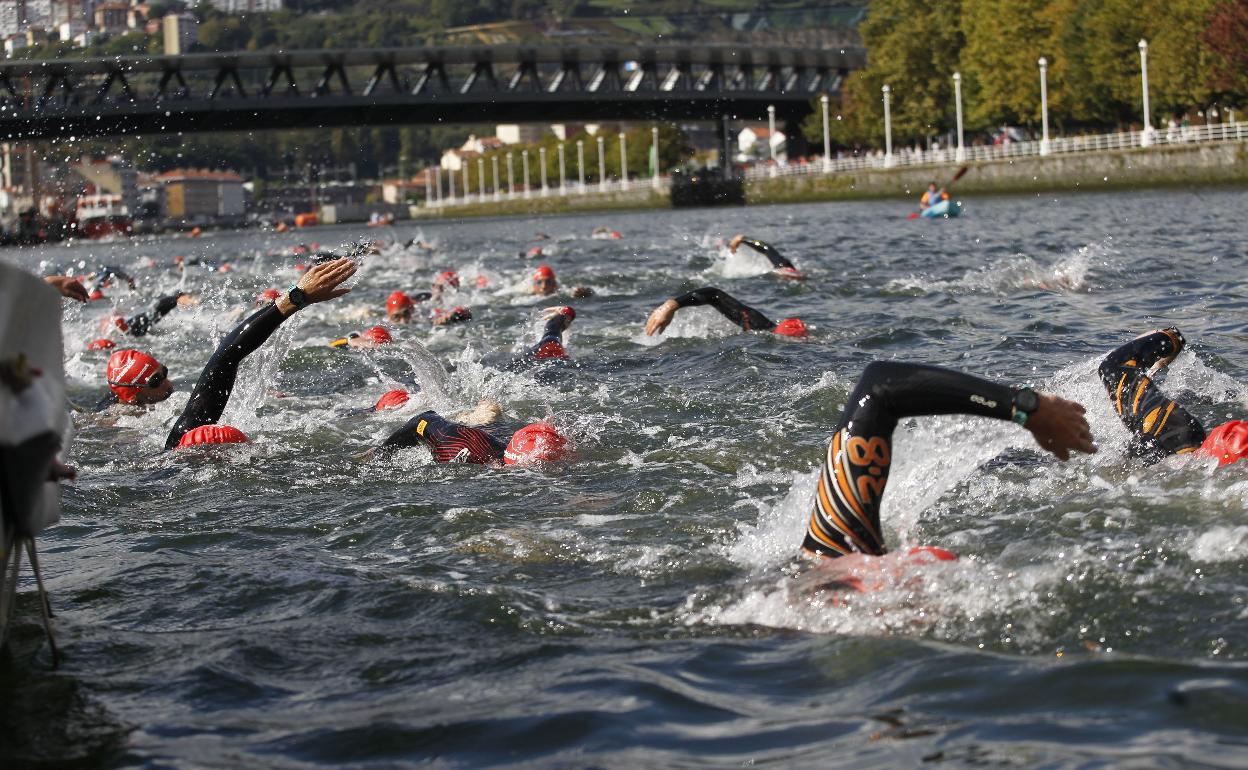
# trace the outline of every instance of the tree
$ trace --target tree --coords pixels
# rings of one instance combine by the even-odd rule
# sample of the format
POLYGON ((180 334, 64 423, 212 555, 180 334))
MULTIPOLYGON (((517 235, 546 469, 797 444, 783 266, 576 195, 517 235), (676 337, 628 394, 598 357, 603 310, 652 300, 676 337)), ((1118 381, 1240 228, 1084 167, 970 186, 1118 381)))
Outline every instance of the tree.
POLYGON ((1207 75, 1207 86, 1222 97, 1241 104, 1248 96, 1248 0, 1224 0, 1214 7, 1207 18, 1207 25, 1199 37, 1206 47, 1210 60, 1210 65, 1207 75))
POLYGON ((961 66, 968 130, 975 130, 1002 124, 1037 124, 1041 117, 1038 59, 1045 51, 1045 43, 1052 33, 1041 13, 1050 0, 962 0, 962 29, 966 44, 961 53, 961 66))

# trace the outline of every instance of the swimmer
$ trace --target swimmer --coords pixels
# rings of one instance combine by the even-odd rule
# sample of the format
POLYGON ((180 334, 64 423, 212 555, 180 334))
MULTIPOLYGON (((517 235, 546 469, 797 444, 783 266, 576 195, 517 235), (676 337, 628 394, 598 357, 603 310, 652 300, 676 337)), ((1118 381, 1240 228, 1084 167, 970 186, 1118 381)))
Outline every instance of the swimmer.
POLYGON ((339 287, 358 270, 358 265, 347 257, 315 266, 301 276, 297 284, 271 304, 252 314, 224 338, 206 365, 181 415, 166 439, 165 449, 204 443, 234 443, 247 441, 246 435, 234 427, 214 425, 223 413, 233 390, 239 366, 245 358, 260 347, 286 319, 304 307, 345 295, 351 289, 339 287))
POLYGON ((731 253, 736 254, 739 246, 744 244, 767 258, 775 269, 776 274, 783 278, 798 280, 805 280, 806 276, 797 270, 793 264, 774 247, 767 243, 760 240, 748 237, 742 234, 736 234, 729 243, 728 247, 731 253))
POLYGON ((199 304, 198 296, 178 291, 171 294, 160 297, 151 311, 139 313, 128 319, 123 319, 119 316, 115 317, 114 324, 120 331, 131 336, 145 336, 155 324, 175 308, 182 308, 189 307, 199 304))
POLYGON ((134 290, 136 285, 134 278, 118 267, 109 265, 102 265, 94 272, 88 275, 88 279, 93 281, 89 294, 89 299, 93 301, 105 299, 102 289, 111 287, 115 278, 126 282, 129 289, 134 290))
POLYGON ((345 337, 330 341, 330 346, 336 348, 355 348, 374 349, 393 342, 392 336, 384 326, 375 326, 360 332, 352 332, 345 337))
MULTIPOLYGON (((548 264, 541 264, 535 271, 531 280, 531 293, 540 296, 548 296, 557 292, 559 287, 554 271, 548 264)), ((570 294, 574 298, 586 298, 594 295, 592 288, 584 286, 572 287, 570 294)))
POLYGON ((447 419, 432 411, 425 411, 413 417, 383 443, 381 449, 388 449, 423 446, 429 449, 435 461, 440 463, 461 462, 486 465, 521 464, 556 461, 566 458, 569 452, 568 440, 548 423, 541 422, 529 424, 515 432, 507 442, 489 432, 453 419, 447 419))
POLYGON ((869 364, 848 399, 824 460, 802 549, 808 555, 834 558, 855 553, 878 556, 887 552, 878 515, 892 460, 892 434, 900 418, 946 414, 970 414, 1017 422, 1032 434, 1039 446, 1065 462, 1073 451, 1092 454, 1096 451, 1082 405, 1045 393, 1002 385, 978 377, 938 367, 892 361, 869 364))
POLYGON ((169 374, 168 368, 150 355, 136 349, 125 349, 112 352, 106 366, 106 380, 111 392, 97 403, 93 411, 102 412, 117 404, 136 406, 146 406, 161 402, 172 394, 175 384, 169 374))
POLYGON ((1152 462, 1167 456, 1193 454, 1197 456, 1217 458, 1219 465, 1228 465, 1248 456, 1248 422, 1231 419, 1208 432, 1199 420, 1170 398, 1154 383, 1153 378, 1174 360, 1186 344, 1178 329, 1172 327, 1151 332, 1126 343, 1110 353, 1099 366, 1099 375, 1122 422, 1132 434, 1130 450, 1134 456, 1152 462))
POLYGON ((746 331, 769 331, 787 336, 804 337, 808 333, 805 325, 799 318, 786 318, 775 324, 760 312, 742 303, 730 295, 715 287, 704 287, 667 300, 650 314, 646 324, 646 334, 651 336, 664 331, 672 321, 677 310, 688 306, 709 305, 746 331))
POLYGON ((545 309, 542 313, 542 318, 546 322, 542 337, 535 346, 528 351, 528 357, 534 360, 567 359, 568 355, 564 347, 562 335, 576 318, 576 311, 567 305, 545 309))

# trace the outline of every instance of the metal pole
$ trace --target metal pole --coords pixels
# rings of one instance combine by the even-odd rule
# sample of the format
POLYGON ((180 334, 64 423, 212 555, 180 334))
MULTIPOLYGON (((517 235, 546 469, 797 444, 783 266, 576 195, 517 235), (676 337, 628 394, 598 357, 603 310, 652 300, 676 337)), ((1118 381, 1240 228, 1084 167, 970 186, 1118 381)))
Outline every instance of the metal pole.
POLYGON ((526 200, 530 197, 529 180, 529 172, 528 151, 526 148, 522 153, 523 183, 523 196, 526 200))
POLYGON ((448 197, 453 202, 456 196, 455 183, 455 175, 453 170, 448 169, 447 178, 448 176, 448 197))
POLYGON ((1148 45, 1146 39, 1141 39, 1138 44, 1140 53, 1142 80, 1144 126, 1140 142, 1141 147, 1148 147, 1151 143, 1152 125, 1149 104, 1149 95, 1147 61, 1147 51, 1148 45))
POLYGON ((499 163, 498 156, 494 155, 491 159, 492 163, 493 181, 493 197, 495 201, 501 200, 501 194, 499 180, 499 163))
POLYGON ((955 88, 956 119, 957 129, 957 148, 955 154, 956 163, 965 161, 966 157, 964 142, 963 115, 962 106, 961 83, 962 78, 959 72, 955 72, 953 76, 955 88))
POLYGON ((820 98, 822 109, 823 146, 824 152, 823 169, 826 173, 831 169, 830 146, 829 107, 829 98, 827 94, 823 94, 820 98))
POLYGON ((626 136, 624 132, 620 132, 618 136, 619 140, 619 144, 621 165, 621 190, 627 190, 629 186, 628 172, 627 167, 626 144, 626 136))
POLYGON ((548 194, 547 175, 546 147, 539 147, 539 157, 541 188, 541 196, 545 198, 548 194))
POLYGON ((470 187, 469 164, 466 162, 462 162, 463 188, 463 197, 466 203, 469 199, 471 194, 470 187))
POLYGON ((606 183, 605 170, 605 159, 604 138, 600 135, 597 136, 599 176, 599 190, 604 192, 606 183))
POLYGON ((435 198, 439 208, 443 205, 442 186, 442 168, 440 165, 435 167, 435 179, 436 183, 435 188, 435 198))
POLYGON ((657 126, 652 126, 652 148, 651 152, 652 158, 652 188, 656 190, 660 188, 659 155, 659 130, 657 126))
POLYGON ((1040 73, 1040 77, 1042 109, 1042 137, 1039 150, 1040 156, 1047 156, 1050 152, 1050 144, 1047 97, 1047 59, 1042 56, 1038 61, 1040 73))
POLYGON ((585 168, 583 140, 577 140, 577 147, 579 190, 580 194, 585 194, 585 168))
POLYGON ((514 198, 515 194, 514 173, 514 157, 513 153, 509 151, 506 155, 508 184, 509 190, 509 198, 514 198))
POLYGON ((566 195, 566 176, 565 153, 565 146, 563 142, 558 143, 558 152, 560 179, 560 195, 566 195))
POLYGON ((886 168, 893 166, 891 127, 890 96, 890 86, 886 84, 882 88, 884 109, 884 113, 886 140, 886 150, 884 164, 886 168))
POLYGON ((769 174, 774 177, 777 173, 775 151, 775 105, 767 105, 769 133, 767 144, 769 149, 770 169, 769 174))
POLYGON ((485 196, 486 186, 484 166, 484 159, 479 157, 477 160, 478 180, 479 201, 485 201, 485 196))

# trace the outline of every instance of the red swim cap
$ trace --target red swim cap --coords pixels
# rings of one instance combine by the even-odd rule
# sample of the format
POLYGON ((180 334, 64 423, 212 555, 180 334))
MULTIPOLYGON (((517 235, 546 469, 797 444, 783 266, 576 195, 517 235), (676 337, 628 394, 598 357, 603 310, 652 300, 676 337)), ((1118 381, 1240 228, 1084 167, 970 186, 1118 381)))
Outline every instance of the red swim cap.
POLYGON ((363 336, 369 338, 376 344, 387 344, 393 341, 392 337, 386 328, 379 326, 374 326, 365 331, 363 336))
POLYGON ((213 444, 246 443, 250 440, 242 431, 233 426, 210 424, 197 427, 183 434, 177 446, 178 448, 182 447, 213 444))
POLYGON ((89 293, 89 300, 92 301, 101 300, 105 298, 105 296, 101 290, 97 289, 89 293))
POLYGON ((559 314, 567 318, 569 324, 576 319, 576 311, 571 306, 561 306, 558 310, 559 314))
POLYGON ((566 359, 568 355, 562 344, 554 340, 549 340, 541 345, 534 353, 534 357, 539 360, 554 359, 566 359))
POLYGON ((807 335, 807 329, 804 323, 798 318, 787 318, 780 321, 773 330, 774 333, 788 336, 803 337, 807 335))
POLYGON ((374 407, 376 411, 382 411, 400 408, 408 402, 409 398, 407 391, 400 389, 395 389, 387 392, 381 396, 374 407))
POLYGON ((1228 465, 1248 456, 1248 422, 1237 420, 1232 420, 1218 426, 1211 431, 1200 447, 1200 453, 1217 458, 1220 465, 1228 465))
POLYGON ((112 353, 106 366, 106 379, 110 388, 122 403, 134 403, 139 389, 144 386, 152 375, 161 369, 161 364, 150 355, 134 349, 125 349, 112 353))
POLYGON ((439 274, 434 281, 434 286, 449 285, 454 288, 459 288, 460 284, 460 280, 458 275, 455 271, 447 270, 439 274))
POLYGON ((533 257, 542 256, 544 252, 541 246, 535 246, 528 249, 527 256, 531 258, 533 257))
POLYGON ((555 274, 552 268, 549 265, 543 264, 536 268, 533 278, 534 280, 541 279, 555 279, 555 274))
POLYGON ((393 313, 413 306, 413 302, 404 292, 395 290, 387 297, 386 308, 388 313, 393 313))
POLYGON ((478 288, 485 288, 489 286, 489 278, 485 275, 482 274, 477 276, 476 280, 476 284, 478 288))
POLYGON ((109 339, 104 338, 100 339, 97 339, 87 344, 87 350, 96 350, 109 349, 115 347, 115 343, 109 339))
POLYGON ((567 441, 554 427, 547 423, 533 423, 522 428, 513 435, 504 454, 504 463, 509 464, 552 461, 561 459, 567 455, 567 441))
POLYGON ((617 230, 613 230, 610 234, 612 239, 622 239, 622 234, 617 230))
POLYGON ((277 288, 268 288, 261 293, 257 299, 258 302, 275 301, 280 297, 281 293, 277 288))
POLYGON ((938 561, 954 561, 958 560, 957 555, 945 549, 932 546, 922 546, 911 548, 908 555, 912 557, 919 557, 928 556, 938 561))

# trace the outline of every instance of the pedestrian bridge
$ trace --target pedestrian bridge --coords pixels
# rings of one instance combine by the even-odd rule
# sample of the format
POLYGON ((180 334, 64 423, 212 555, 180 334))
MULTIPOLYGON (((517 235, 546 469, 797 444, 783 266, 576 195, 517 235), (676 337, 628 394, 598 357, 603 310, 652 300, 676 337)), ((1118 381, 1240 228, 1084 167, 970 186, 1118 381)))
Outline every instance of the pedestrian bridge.
POLYGON ((865 49, 814 50, 747 45, 559 46, 484 46, 273 52, 11 61, 0 64, 0 139, 13 140, 178 132, 200 132, 398 124, 562 122, 621 120, 764 119, 771 104, 780 120, 801 119, 817 94, 837 92, 846 74, 866 64, 865 49))

